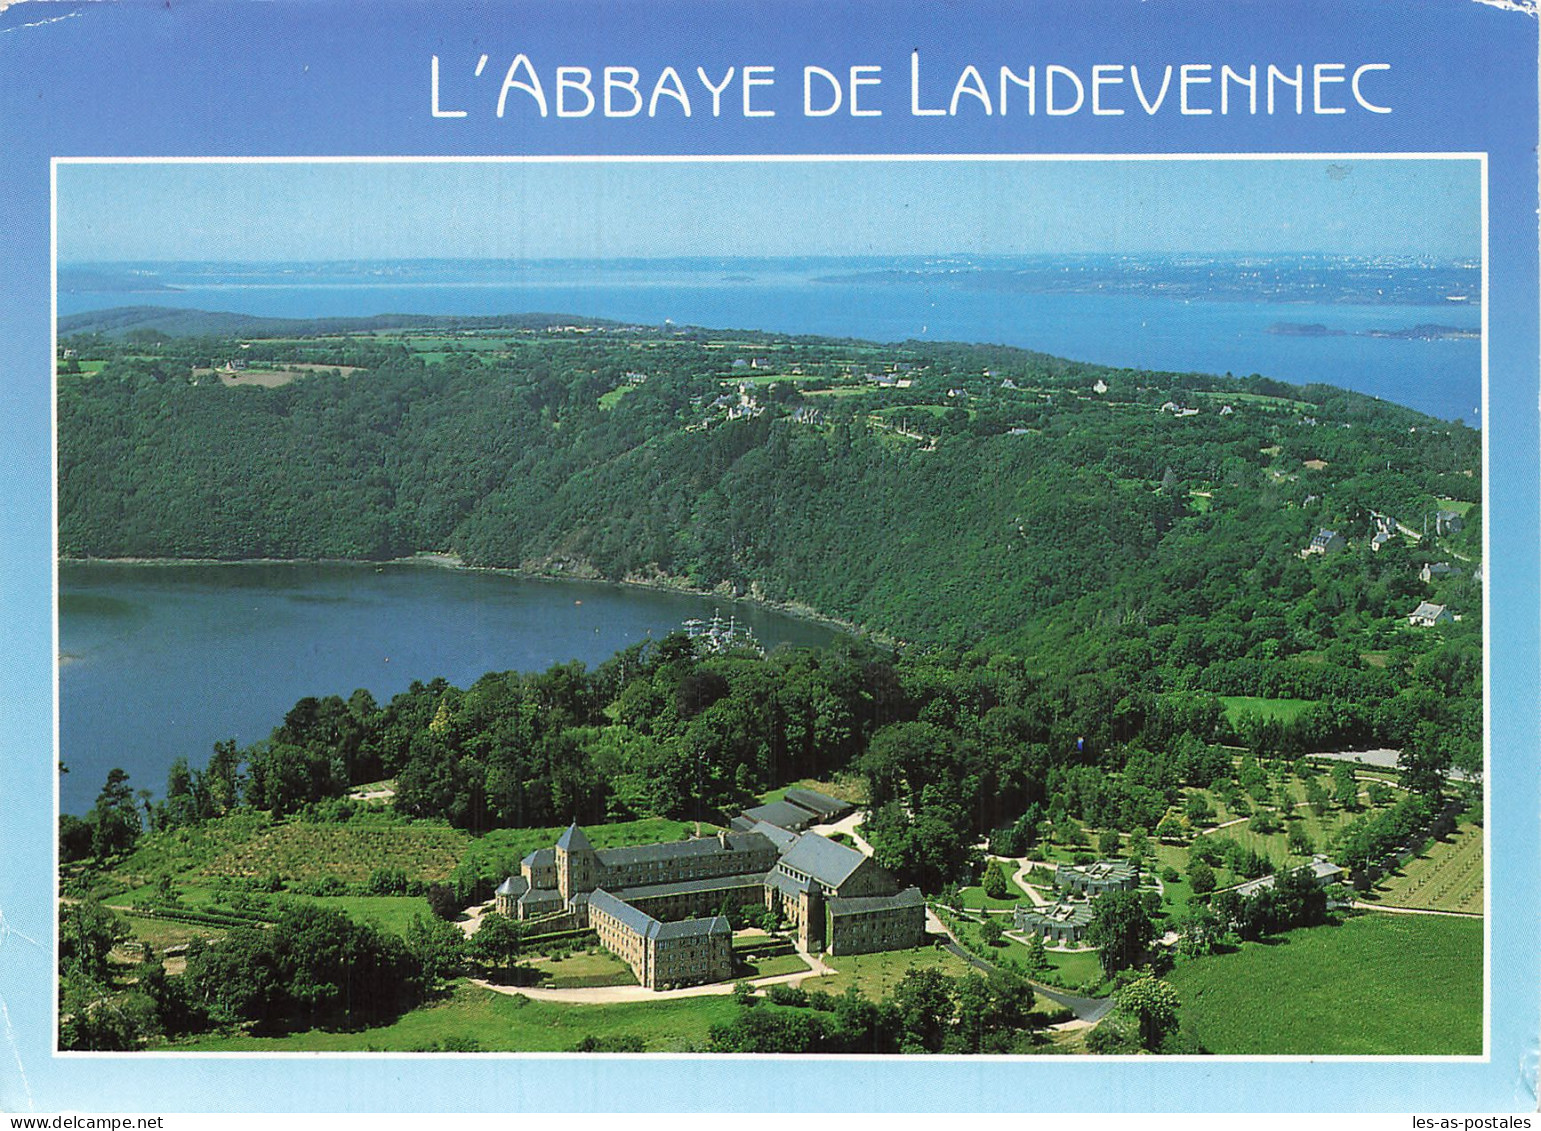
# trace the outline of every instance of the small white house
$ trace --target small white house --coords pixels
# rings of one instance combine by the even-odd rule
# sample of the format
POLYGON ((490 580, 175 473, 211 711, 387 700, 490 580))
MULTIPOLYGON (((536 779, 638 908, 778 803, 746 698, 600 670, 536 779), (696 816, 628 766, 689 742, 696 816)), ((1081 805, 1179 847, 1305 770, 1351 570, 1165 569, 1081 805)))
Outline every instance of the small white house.
POLYGON ((1416 627, 1432 627, 1438 624, 1451 622, 1455 619, 1446 606, 1434 604, 1426 601, 1421 603, 1408 617, 1409 625, 1416 627))

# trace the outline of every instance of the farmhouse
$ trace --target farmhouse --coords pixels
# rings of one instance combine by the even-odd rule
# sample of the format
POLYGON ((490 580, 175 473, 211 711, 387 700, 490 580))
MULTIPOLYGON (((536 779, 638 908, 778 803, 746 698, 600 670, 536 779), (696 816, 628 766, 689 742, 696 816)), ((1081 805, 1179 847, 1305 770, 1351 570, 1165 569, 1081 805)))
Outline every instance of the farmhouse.
MULTIPOLYGON (((801 949, 843 954, 910 948, 925 940, 925 905, 918 888, 900 889, 891 875, 862 853, 820 835, 754 819, 748 829, 666 843, 597 851, 574 822, 551 848, 538 850, 523 858, 520 876, 507 878, 496 892, 496 910, 522 920, 541 919, 549 926, 593 927, 603 945, 631 965, 641 984, 648 988, 723 980, 731 974, 731 931, 720 913, 730 907, 764 906, 775 910, 795 926, 801 949)), ((788 811, 766 805, 781 819, 804 827, 818 819, 812 811, 781 801, 788 811)), ((811 791, 794 791, 831 813, 850 809, 845 804, 811 791)))
POLYGON ((1416 627, 1432 627, 1438 624, 1451 622, 1454 618, 1446 606, 1423 601, 1408 617, 1409 624, 1416 627))
POLYGON ((1309 554, 1326 555, 1338 552, 1346 547, 1346 541, 1337 531, 1321 528, 1313 538, 1305 553, 1309 554))

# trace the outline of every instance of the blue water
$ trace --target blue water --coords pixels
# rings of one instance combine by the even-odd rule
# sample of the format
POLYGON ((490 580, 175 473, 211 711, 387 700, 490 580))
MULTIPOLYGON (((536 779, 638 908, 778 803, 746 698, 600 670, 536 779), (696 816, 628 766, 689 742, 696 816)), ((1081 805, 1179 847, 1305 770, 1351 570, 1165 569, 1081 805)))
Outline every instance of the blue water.
POLYGON ((664 636, 690 618, 733 615, 766 647, 825 645, 837 634, 824 626, 743 603, 600 583, 538 580, 416 566, 288 565, 88 565, 61 567, 60 757, 69 770, 61 782, 62 812, 85 813, 114 765, 128 769, 133 786, 162 793, 170 764, 180 755, 201 768, 216 741, 233 738, 242 746, 267 736, 299 698, 368 689, 381 704, 416 681, 442 676, 462 688, 489 671, 534 671, 576 659, 592 667, 629 645, 664 636))
POLYGON ((1403 340, 1355 336, 1355 330, 1398 330, 1429 322, 1477 330, 1481 313, 1475 304, 1395 305, 1221 300, 1118 293, 1028 293, 964 289, 938 281, 903 284, 815 281, 830 270, 728 263, 695 268, 551 269, 503 277, 483 271, 476 282, 326 272, 161 275, 179 289, 163 291, 65 290, 58 295, 61 315, 122 305, 159 305, 295 318, 393 313, 490 315, 542 311, 657 325, 662 323, 860 338, 886 342, 919 339, 1003 343, 1087 362, 1151 370, 1255 374, 1299 384, 1322 382, 1395 401, 1437 417, 1480 424, 1481 350, 1477 340, 1403 340), (1268 333, 1275 323, 1318 323, 1344 336, 1304 337, 1268 333))

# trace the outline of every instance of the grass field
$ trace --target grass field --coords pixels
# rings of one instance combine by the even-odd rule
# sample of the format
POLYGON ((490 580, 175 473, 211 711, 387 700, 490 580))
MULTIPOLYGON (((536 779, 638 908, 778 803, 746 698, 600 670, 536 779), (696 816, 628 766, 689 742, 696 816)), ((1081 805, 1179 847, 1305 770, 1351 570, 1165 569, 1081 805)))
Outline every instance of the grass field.
MULTIPOLYGON (((197 938, 208 939, 222 938, 226 931, 222 928, 184 923, 167 920, 151 919, 130 915, 118 915, 119 919, 128 927, 130 941, 148 943, 159 955, 169 947, 185 944, 197 938)), ((140 954, 120 948, 122 958, 138 961, 140 954)))
POLYGON ((431 912, 426 899, 420 896, 357 896, 313 897, 295 896, 291 898, 343 911, 360 923, 371 923, 388 932, 402 936, 414 915, 430 916, 431 912))
MULTIPOLYGON (((1058 985, 1068 989, 1078 989, 1089 983, 1101 986, 1104 980, 1100 962, 1095 951, 1067 951, 1045 950, 1053 974, 1039 979, 1048 984, 1058 985)), ((1028 966, 1028 953, 1026 947, 1013 939, 1003 939, 1002 945, 990 947, 983 946, 979 937, 979 925, 965 919, 957 919, 949 924, 960 939, 968 943, 988 961, 1007 966, 1006 960, 1014 960, 1024 971, 1028 966)))
POLYGON ((544 975, 541 986, 555 988, 575 988, 636 985, 638 981, 630 969, 620 958, 596 946, 586 950, 567 955, 559 959, 544 957, 529 961, 529 965, 544 975))
MULTIPOLYGON (((752 962, 746 961, 744 970, 740 977, 750 979, 802 972, 809 969, 808 964, 798 955, 794 953, 766 957, 752 962)), ((822 981, 816 980, 808 984, 812 987, 822 986, 822 981)))
POLYGON ((178 1050, 271 1052, 318 1051, 434 1051, 448 1042, 474 1041, 480 1051, 571 1051, 585 1037, 640 1037, 647 1052, 683 1052, 704 1048, 710 1025, 729 1022, 740 1008, 730 996, 708 996, 651 1002, 576 1006, 541 1002, 461 984, 446 1000, 415 1010, 389 1025, 349 1032, 311 1031, 284 1037, 231 1037, 207 1038, 171 1046, 178 1050))
POLYGON ((832 994, 842 994, 849 986, 855 986, 860 993, 874 1000, 889 997, 905 973, 913 969, 936 968, 946 975, 956 977, 968 973, 973 968, 953 954, 938 947, 923 947, 914 950, 826 957, 826 963, 838 972, 833 975, 812 979, 805 983, 805 988, 822 990, 832 994))
POLYGON ((598 399, 598 406, 601 411, 609 411, 615 408, 625 396, 634 391, 637 386, 626 384, 602 394, 598 399))
POLYGON ((858 385, 852 384, 850 385, 837 385, 822 389, 808 389, 802 390, 802 394, 807 397, 849 397, 861 395, 878 391, 875 387, 864 384, 858 385))
POLYGON ((1396 872, 1380 880, 1366 898, 1384 905, 1481 914, 1484 910, 1483 831, 1481 825, 1467 824, 1457 829, 1446 841, 1432 841, 1423 852, 1411 859, 1396 872))
POLYGON ((1211 1052, 1219 1054, 1296 1054, 1479 1055, 1482 1051, 1482 995, 1483 927, 1481 921, 1435 916, 1370 913, 1333 926, 1295 930, 1267 943, 1248 943, 1232 953, 1181 962, 1168 978, 1181 999, 1181 1026, 1211 1052))
POLYGON ((1008 910, 1021 905, 1032 905, 1014 878, 1014 866, 1008 866, 1012 867, 1013 875, 1008 877, 1008 886, 1016 895, 1002 899, 988 896, 980 884, 961 889, 960 895, 963 908, 973 910, 986 909, 1008 910))

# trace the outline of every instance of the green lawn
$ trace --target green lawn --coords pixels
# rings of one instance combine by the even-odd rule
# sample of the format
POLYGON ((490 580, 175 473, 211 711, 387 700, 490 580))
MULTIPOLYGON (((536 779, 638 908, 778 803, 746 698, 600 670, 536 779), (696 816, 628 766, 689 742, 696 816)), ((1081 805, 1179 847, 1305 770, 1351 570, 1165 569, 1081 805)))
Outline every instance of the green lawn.
POLYGON ((596 946, 588 950, 569 954, 559 959, 544 957, 530 960, 528 964, 544 976, 540 986, 555 988, 579 988, 609 986, 636 985, 638 981, 629 966, 618 957, 596 946))
POLYGON ((806 397, 852 397, 874 392, 874 387, 864 384, 859 385, 838 385, 822 389, 802 389, 802 395, 806 397))
POLYGON ((431 912, 426 899, 420 896, 354 896, 320 897, 292 896, 293 901, 304 901, 343 911, 356 921, 363 923, 373 923, 385 931, 402 936, 412 918, 419 914, 430 918, 431 912))
MULTIPOLYGON (((1103 974, 1096 951, 1079 951, 1065 952, 1046 949, 1045 953, 1053 973, 1039 978, 1043 983, 1077 990, 1087 982, 1102 983, 1103 974)), ((1029 964, 1027 947, 1012 939, 1003 939, 1000 946, 984 946, 979 937, 979 925, 967 920, 953 920, 950 925, 960 939, 969 943, 985 960, 1009 969, 1013 961, 1024 972, 1029 964)))
MULTIPOLYGON (((744 970, 738 977, 745 979, 750 979, 802 972, 809 970, 808 964, 797 954, 774 955, 752 962, 744 961, 744 970)), ((815 980, 809 983, 810 987, 822 987, 822 981, 815 980)))
POLYGON ((829 956, 824 961, 838 972, 834 975, 811 979, 804 984, 804 988, 821 990, 833 994, 843 993, 847 987, 854 986, 866 997, 877 1000, 890 996, 904 974, 911 969, 935 968, 949 976, 956 977, 967 973, 974 968, 951 953, 938 947, 925 946, 912 950, 857 955, 829 956))
POLYGON ((1013 878, 1008 878, 1008 885, 1012 891, 1020 893, 1014 897, 999 899, 986 894, 982 886, 976 885, 960 889, 961 903, 965 909, 978 910, 984 908, 1006 910, 1022 905, 1030 905, 1030 901, 1013 878))
POLYGON ((626 384, 611 390, 601 395, 598 399, 598 406, 601 411, 609 411, 615 408, 624 397, 635 390, 636 386, 626 384))
POLYGON ((1105 977, 1096 950, 1063 952, 1047 949, 1046 954, 1059 982, 1067 987, 1076 988, 1090 982, 1102 983, 1105 977))
POLYGON ((570 1051, 585 1037, 641 1037, 647 1052, 678 1052, 704 1049, 710 1025, 730 1022, 739 1008, 728 994, 648 1002, 595 1005, 575 1005, 541 1002, 460 984, 448 999, 412 1011, 391 1024, 352 1032, 309 1031, 284 1037, 208 1037, 169 1046, 177 1050, 272 1052, 311 1051, 432 1051, 448 1042, 474 1041, 480 1051, 570 1051))
POLYGON ((1293 1054, 1480 1055, 1482 1051, 1483 922, 1439 916, 1369 913, 1332 926, 1295 930, 1267 943, 1247 943, 1233 953, 1180 962, 1168 979, 1180 995, 1182 1027, 1213 1054, 1293 1054))

